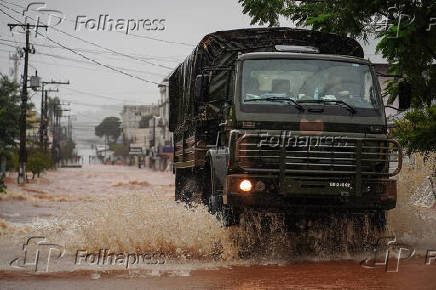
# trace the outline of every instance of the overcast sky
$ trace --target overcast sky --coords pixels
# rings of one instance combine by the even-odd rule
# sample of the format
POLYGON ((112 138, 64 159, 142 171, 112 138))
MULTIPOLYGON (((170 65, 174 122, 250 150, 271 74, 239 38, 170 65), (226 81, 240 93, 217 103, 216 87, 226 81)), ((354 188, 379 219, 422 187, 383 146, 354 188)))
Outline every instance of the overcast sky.
MULTIPOLYGON (((149 104, 158 101, 159 92, 156 84, 139 80, 134 77, 158 83, 191 52, 194 46, 205 35, 214 31, 250 27, 250 18, 242 13, 241 5, 235 0, 186 0, 182 1, 156 0, 92 0, 45 0, 46 8, 61 11, 66 19, 55 28, 81 38, 88 42, 82 41, 49 28, 48 37, 54 41, 70 48, 88 58, 131 74, 132 78, 91 62, 54 43, 40 35, 36 37, 33 33, 30 40, 35 46, 36 54, 30 55, 29 75, 34 75, 35 71, 46 81, 51 80, 70 81, 70 86, 60 86, 58 96, 65 101, 71 101, 72 114, 85 121, 94 122, 103 115, 118 115, 123 104, 149 104), (94 31, 84 28, 83 23, 79 31, 75 30, 77 16, 81 20, 98 19, 100 14, 112 19, 132 19, 136 20, 155 19, 163 19, 164 30, 148 31, 142 27, 138 30, 127 35, 123 32, 111 31, 94 31), (103 48, 114 50, 130 57, 112 53, 103 48)), ((0 73, 8 74, 11 63, 8 58, 10 51, 14 51, 14 46, 23 45, 25 35, 17 31, 12 34, 6 24, 16 22, 0 12, 0 73)), ((0 0, 0 9, 23 22, 22 10, 33 1, 15 0, 0 0)), ((45 13, 41 11, 28 13, 34 20, 38 14, 42 22, 49 21, 45 13)), ((32 100, 39 109, 40 94, 33 94, 32 100)), ((367 57, 372 55, 375 48, 371 45, 366 48, 367 57)), ((291 26, 290 22, 282 19, 281 26, 291 26)), ((24 62, 20 61, 20 73, 24 62)), ((52 23, 57 23, 56 19, 52 18, 52 23)), ((37 8, 42 6, 31 6, 37 8)))
MULTIPOLYGON (((132 56, 131 58, 117 55, 91 44, 73 38, 52 29, 47 32, 51 39, 60 43, 104 64, 119 68, 133 75, 158 83, 172 70, 163 67, 173 68, 191 52, 194 46, 205 34, 215 31, 249 26, 249 18, 241 14, 241 8, 237 1, 230 0, 172 1, 136 0, 122 1, 46 0, 47 8, 60 10, 67 18, 56 28, 107 48, 132 56), (164 19, 165 30, 156 31, 141 29, 128 35, 122 32, 112 31, 92 31, 81 26, 80 31, 75 30, 75 21, 79 15, 81 20, 98 19, 100 14, 109 14, 108 18, 117 19, 164 19), (171 42, 178 42, 186 44, 168 43, 135 36, 141 35, 171 42), (132 58, 138 58, 146 61, 137 60, 132 58)), ((69 80, 72 84, 60 88, 59 96, 63 99, 71 101, 73 110, 77 112, 90 110, 101 104, 136 104, 156 102, 159 92, 156 84, 144 82, 112 71, 104 67, 96 65, 40 36, 32 35, 31 42, 35 44, 36 54, 30 56, 30 75, 34 75, 35 69, 44 80, 69 80), (99 98, 91 94, 106 96, 110 98, 99 98)), ((1 12, 0 21, 0 60, 2 73, 8 73, 11 63, 8 59, 9 52, 15 49, 7 45, 17 46, 15 42, 24 43, 24 34, 16 32, 12 34, 6 24, 15 22, 1 12)), ((0 8, 22 21, 23 16, 5 6, 21 12, 30 1, 14 0, 0 0, 0 8)), ((41 14, 41 20, 47 22, 47 17, 41 14)), ((38 14, 33 12, 29 14, 34 19, 38 14)), ((53 24, 57 21, 52 17, 53 24)))

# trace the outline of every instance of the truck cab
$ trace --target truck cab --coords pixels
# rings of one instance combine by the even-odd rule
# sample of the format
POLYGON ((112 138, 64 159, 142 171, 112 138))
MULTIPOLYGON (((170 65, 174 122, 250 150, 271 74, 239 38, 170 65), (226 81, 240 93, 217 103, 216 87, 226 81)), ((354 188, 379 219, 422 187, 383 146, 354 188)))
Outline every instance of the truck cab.
POLYGON ((230 148, 228 173, 224 192, 228 203, 258 207, 267 204, 274 207, 302 210, 309 208, 328 208, 388 210, 395 207, 396 197, 396 181, 388 178, 399 172, 401 158, 397 159, 400 148, 396 141, 387 139, 385 112, 377 78, 370 61, 354 57, 298 53, 262 53, 242 54, 237 61, 234 110, 232 120, 236 127, 229 132, 230 148))

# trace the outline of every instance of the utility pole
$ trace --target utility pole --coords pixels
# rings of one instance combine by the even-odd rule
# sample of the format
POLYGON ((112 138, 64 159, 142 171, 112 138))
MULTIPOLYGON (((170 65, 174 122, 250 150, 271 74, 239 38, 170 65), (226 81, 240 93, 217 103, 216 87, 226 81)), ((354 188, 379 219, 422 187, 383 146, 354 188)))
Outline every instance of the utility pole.
POLYGON ((48 104, 48 96, 47 92, 45 92, 44 105, 44 114, 43 119, 44 117, 43 136, 43 151, 46 152, 47 152, 48 148, 48 143, 49 139, 48 134, 49 118, 48 113, 49 109, 48 104))
POLYGON ((19 165, 18 184, 22 184, 26 183, 26 164, 27 160, 26 141, 26 122, 27 100, 27 85, 28 63, 28 55, 31 49, 29 44, 30 32, 31 28, 45 28, 47 31, 48 25, 32 25, 28 24, 8 24, 10 30, 16 27, 21 27, 25 28, 26 38, 26 46, 24 49, 25 55, 24 60, 23 83, 21 94, 21 110, 19 123, 20 131, 20 142, 19 161, 19 165))
POLYGON ((72 140, 72 124, 71 115, 66 116, 68 117, 67 138, 70 140, 72 140))
POLYGON ((51 92, 59 92, 59 90, 57 89, 45 89, 44 92, 43 108, 44 110, 41 118, 41 126, 42 124, 41 130, 41 134, 40 138, 42 150, 45 152, 48 150, 48 93, 51 92))
MULTIPOLYGON (((60 122, 61 112, 66 111, 72 111, 69 109, 55 108, 55 121, 53 137, 52 152, 52 159, 55 165, 59 162, 61 150, 60 151, 61 131, 60 122)), ((63 104, 57 104, 60 106, 63 104)))
POLYGON ((46 142, 45 137, 46 139, 47 131, 47 115, 48 107, 47 100, 48 98, 47 93, 50 92, 57 92, 60 90, 56 89, 44 89, 44 83, 46 82, 42 82, 41 91, 41 111, 40 126, 39 135, 40 143, 40 147, 43 152, 47 151, 46 142))
POLYGON ((64 84, 69 85, 70 83, 69 81, 63 82, 50 80, 52 81, 44 81, 42 82, 41 91, 42 92, 41 97, 41 111, 40 134, 39 139, 40 137, 40 144, 41 148, 45 153, 48 149, 48 98, 47 93, 50 92, 58 92, 58 89, 45 89, 45 85, 52 84, 64 84))

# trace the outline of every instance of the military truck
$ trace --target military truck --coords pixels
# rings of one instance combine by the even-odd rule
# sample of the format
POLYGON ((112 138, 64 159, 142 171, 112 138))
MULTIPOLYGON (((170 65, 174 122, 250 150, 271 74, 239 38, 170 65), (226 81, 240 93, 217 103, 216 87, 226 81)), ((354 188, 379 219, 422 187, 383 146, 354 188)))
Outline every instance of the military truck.
POLYGON ((297 216, 342 212, 354 214, 371 213, 378 219, 383 218, 385 211, 396 207, 397 181, 390 178, 400 172, 403 153, 398 142, 387 137, 386 119, 380 87, 372 63, 365 59, 362 47, 353 39, 323 32, 286 28, 255 28, 215 32, 204 37, 191 54, 169 76, 169 128, 174 134, 175 200, 205 203, 213 213, 218 212, 228 225, 238 223, 240 213, 246 209, 270 210, 297 216))

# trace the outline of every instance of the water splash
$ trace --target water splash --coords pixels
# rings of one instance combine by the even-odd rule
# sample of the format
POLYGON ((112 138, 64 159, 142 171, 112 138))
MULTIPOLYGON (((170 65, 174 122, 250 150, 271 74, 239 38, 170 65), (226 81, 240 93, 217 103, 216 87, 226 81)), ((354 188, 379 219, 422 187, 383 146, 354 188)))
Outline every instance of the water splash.
POLYGON ((398 191, 397 204, 396 208, 388 212, 388 226, 389 234, 397 237, 397 239, 421 249, 427 249, 433 247, 436 239, 436 212, 435 208, 423 207, 421 204, 414 202, 418 199, 425 198, 426 194, 424 190, 426 185, 427 177, 434 173, 436 162, 436 153, 425 157, 421 155, 415 154, 403 165, 403 169, 397 177, 398 187, 398 191))
MULTIPOLYGON (((240 226, 226 228, 202 206, 190 206, 172 201, 172 187, 165 185, 145 185, 142 189, 138 188, 120 191, 122 187, 134 185, 141 182, 124 182, 113 180, 113 175, 107 174, 111 179, 109 188, 110 194, 100 194, 90 201, 79 200, 63 217, 35 221, 33 227, 27 234, 42 234, 54 241, 64 241, 69 250, 85 249, 95 251, 105 248, 121 252, 160 252, 177 262, 197 260, 206 261, 248 261, 272 263, 295 261, 301 259, 311 259, 324 260, 356 257, 370 250, 378 236, 395 234, 399 240, 417 245, 435 240, 436 215, 434 209, 424 209, 409 203, 411 196, 431 172, 429 165, 417 162, 417 165, 406 164, 398 179, 398 199, 397 208, 388 213, 388 229, 386 233, 377 228, 364 216, 345 217, 337 216, 305 221, 305 229, 289 231, 287 222, 284 216, 279 214, 262 214, 251 211, 243 212, 240 226)), ((15 226, 3 225, 3 232, 14 231, 15 226)), ((84 178, 88 178, 89 174, 83 173, 84 178)), ((101 178, 100 174, 96 174, 96 179, 101 178)))
POLYGON ((66 216, 56 222, 35 224, 35 231, 42 232, 52 239, 63 239, 66 243, 67 248, 74 249, 84 248, 93 251, 107 248, 118 252, 164 253, 167 257, 179 260, 190 259, 217 259, 226 260, 235 256, 234 249, 225 234, 226 230, 216 218, 208 213, 207 209, 202 206, 188 207, 184 204, 164 199, 157 193, 147 195, 137 193, 114 197, 102 202, 84 202, 75 208, 66 216))

